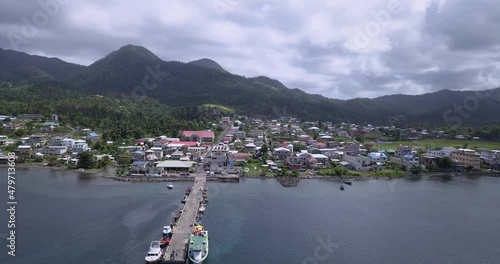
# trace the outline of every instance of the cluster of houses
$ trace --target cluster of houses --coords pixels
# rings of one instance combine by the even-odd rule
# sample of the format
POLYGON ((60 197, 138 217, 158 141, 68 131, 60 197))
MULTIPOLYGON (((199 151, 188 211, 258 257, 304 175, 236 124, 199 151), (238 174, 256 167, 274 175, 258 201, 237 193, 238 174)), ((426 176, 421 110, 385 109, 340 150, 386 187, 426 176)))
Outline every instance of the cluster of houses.
POLYGON ((87 136, 79 139, 73 139, 75 138, 57 136, 51 137, 46 134, 37 134, 22 138, 18 141, 22 142, 14 151, 19 159, 42 157, 45 155, 53 155, 66 160, 76 163, 76 158, 79 153, 90 150, 88 142, 97 141, 99 140, 99 135, 91 131, 87 136))
MULTIPOLYGON (((215 134, 212 130, 189 131, 180 131, 178 139, 164 136, 137 139, 135 145, 118 147, 118 153, 129 152, 133 162, 129 172, 135 173, 192 171, 197 164, 203 164, 206 171, 225 171, 235 167, 239 163, 248 161, 252 157, 262 155, 261 149, 270 142, 268 165, 273 168, 283 167, 300 170, 322 168, 333 162, 345 168, 360 171, 381 171, 388 162, 409 169, 419 166, 425 167, 437 165, 439 158, 447 157, 452 161, 453 167, 458 169, 471 168, 478 171, 483 163, 497 169, 500 167, 500 151, 484 149, 475 150, 447 147, 423 150, 407 146, 400 146, 393 150, 382 150, 372 151, 375 147, 369 143, 361 144, 356 140, 358 136, 369 137, 376 140, 387 134, 396 134, 402 139, 415 140, 429 138, 444 138, 449 137, 442 131, 433 131, 374 126, 326 122, 300 122, 294 118, 286 117, 274 120, 263 120, 259 118, 244 119, 249 125, 238 120, 233 121, 228 117, 222 117, 220 124, 227 128, 219 143, 211 148, 215 140, 215 134)), ((57 136, 51 137, 46 133, 20 138, 21 143, 15 151, 20 158, 52 155, 75 162, 79 153, 90 150, 89 143, 99 141, 99 135, 88 129, 83 129, 87 136, 78 139, 57 136)), ((13 121, 4 123, 5 129, 22 129, 26 121, 43 119, 41 114, 21 114, 16 117, 0 116, 0 120, 8 118, 13 121)), ((41 131, 49 132, 59 125, 58 115, 52 115, 49 121, 42 123, 41 131)), ((0 146, 8 146, 19 141, 0 135, 0 146)), ((453 138, 479 140, 479 138, 470 138, 458 135, 453 138)))
POLYGON ((170 172, 186 172, 194 170, 195 166, 200 162, 203 155, 208 150, 215 139, 215 133, 209 130, 199 131, 180 131, 180 138, 172 138, 164 136, 160 136, 155 138, 146 138, 138 139, 135 145, 131 146, 123 146, 118 148, 119 152, 129 151, 133 162, 130 169, 130 173, 135 174, 140 174, 149 173, 160 174, 170 172))
MULTIPOLYGON (((425 167, 437 165, 438 158, 448 157, 452 163, 452 167, 456 169, 470 168, 474 170, 479 170, 482 164, 489 165, 493 168, 498 168, 500 164, 500 151, 496 150, 481 149, 477 151, 470 149, 460 149, 448 147, 424 150, 407 146, 401 146, 393 150, 368 151, 374 147, 371 143, 361 144, 352 138, 358 135, 370 135, 377 139, 380 134, 379 129, 370 125, 364 126, 343 124, 336 126, 329 122, 323 123, 320 129, 317 122, 313 122, 300 124, 296 121, 272 120, 265 125, 274 141, 279 141, 279 146, 275 146, 272 150, 272 156, 276 165, 298 170, 309 169, 318 169, 332 162, 339 164, 348 169, 360 171, 381 171, 387 163, 393 163, 409 170, 414 167, 419 166, 425 167), (280 141, 283 135, 295 140, 280 141), (293 150, 296 145, 302 146, 306 150, 293 150)), ((414 139, 421 139, 425 137, 439 137, 444 135, 442 131, 433 132, 402 129, 397 131, 407 138, 414 139)), ((385 127, 385 129, 397 129, 393 127, 385 127)))
POLYGON ((40 132, 52 132, 56 128, 60 126, 59 120, 59 116, 56 114, 52 114, 47 120, 44 115, 40 114, 21 114, 14 116, 0 115, 0 121, 4 122, 2 124, 6 131, 10 132, 14 132, 21 129, 26 129, 28 128, 27 124, 31 122, 41 122, 37 124, 40 128, 40 132), (6 118, 10 120, 9 122, 5 122, 6 118))

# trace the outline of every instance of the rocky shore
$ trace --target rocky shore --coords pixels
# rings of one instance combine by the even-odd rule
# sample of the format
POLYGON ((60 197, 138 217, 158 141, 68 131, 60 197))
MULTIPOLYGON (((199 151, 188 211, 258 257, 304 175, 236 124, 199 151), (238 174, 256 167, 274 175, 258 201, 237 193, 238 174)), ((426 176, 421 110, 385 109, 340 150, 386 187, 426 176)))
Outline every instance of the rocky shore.
POLYGON ((276 177, 276 179, 282 186, 287 187, 295 187, 299 184, 297 183, 301 180, 297 177, 276 177))

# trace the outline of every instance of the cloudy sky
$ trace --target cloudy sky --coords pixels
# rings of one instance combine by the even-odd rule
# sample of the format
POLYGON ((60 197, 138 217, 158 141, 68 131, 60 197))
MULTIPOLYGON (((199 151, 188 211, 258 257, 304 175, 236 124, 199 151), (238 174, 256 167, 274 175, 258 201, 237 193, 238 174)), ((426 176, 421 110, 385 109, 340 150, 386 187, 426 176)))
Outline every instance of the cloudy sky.
POLYGON ((235 0, 184 0, 150 1, 117 0, 111 1, 90 0, 86 1, 70 0, 2 0, 0 12, 0 47, 40 55, 58 57, 67 61, 87 65, 126 44, 143 45, 164 60, 189 61, 206 57, 214 60, 233 73, 250 77, 264 75, 280 80, 289 87, 296 87, 310 93, 315 93, 334 98, 375 97, 388 94, 420 94, 444 89, 465 90, 500 87, 500 6, 497 0, 355 0, 348 1, 332 0, 255 0, 251 1, 235 0))

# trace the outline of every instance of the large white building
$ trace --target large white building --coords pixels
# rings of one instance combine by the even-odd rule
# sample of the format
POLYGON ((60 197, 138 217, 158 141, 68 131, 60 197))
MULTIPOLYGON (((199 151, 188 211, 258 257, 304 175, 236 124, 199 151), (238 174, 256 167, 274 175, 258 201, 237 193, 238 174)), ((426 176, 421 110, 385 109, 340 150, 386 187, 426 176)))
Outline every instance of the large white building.
POLYGON ((62 155, 66 153, 68 149, 66 146, 49 146, 45 148, 44 147, 43 152, 44 154, 53 155, 62 155))
POLYGON ((430 150, 428 150, 428 154, 430 154, 439 157, 451 157, 451 153, 458 149, 451 147, 444 147, 442 148, 438 148, 430 150))
POLYGON ((461 164, 465 167, 471 166, 473 169, 478 170, 480 169, 481 159, 480 155, 475 151, 471 149, 459 149, 453 152, 452 151, 451 157, 453 161, 461 164))
POLYGON ((211 166, 227 166, 228 154, 228 153, 230 149, 228 145, 220 143, 212 148, 210 162, 211 166))
POLYGON ((72 148, 75 144, 75 139, 68 138, 64 138, 63 140, 62 138, 61 145, 63 146, 67 146, 65 147, 72 148))
POLYGON ((72 151, 75 152, 79 153, 85 151, 86 151, 90 148, 88 148, 88 144, 86 143, 81 143, 81 142, 76 144, 72 147, 72 151))

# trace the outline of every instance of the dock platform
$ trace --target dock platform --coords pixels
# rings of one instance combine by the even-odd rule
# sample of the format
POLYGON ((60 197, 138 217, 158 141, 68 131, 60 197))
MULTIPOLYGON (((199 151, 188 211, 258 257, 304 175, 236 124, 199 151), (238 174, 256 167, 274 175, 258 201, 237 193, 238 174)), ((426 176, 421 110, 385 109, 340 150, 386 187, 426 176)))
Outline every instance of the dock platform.
POLYGON ((206 176, 196 176, 191 192, 188 196, 181 215, 176 226, 173 227, 173 234, 168 247, 163 257, 162 263, 170 264, 177 263, 188 263, 187 253, 189 236, 193 232, 194 226, 200 203, 203 199, 201 194, 205 186, 206 180, 206 176))

